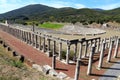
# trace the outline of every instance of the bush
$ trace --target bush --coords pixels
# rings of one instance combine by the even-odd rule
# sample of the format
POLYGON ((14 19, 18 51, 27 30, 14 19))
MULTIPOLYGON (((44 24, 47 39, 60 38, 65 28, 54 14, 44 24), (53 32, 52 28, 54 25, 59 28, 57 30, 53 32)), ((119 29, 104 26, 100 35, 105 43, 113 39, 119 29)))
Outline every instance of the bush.
MULTIPOLYGON (((61 59, 66 59, 66 54, 67 52, 66 51, 62 51, 61 57, 63 58, 61 59)), ((72 50, 71 53, 69 55, 69 59, 72 60, 73 60, 74 54, 74 52, 72 50)))
POLYGON ((66 51, 62 51, 61 56, 62 59, 66 59, 66 51))

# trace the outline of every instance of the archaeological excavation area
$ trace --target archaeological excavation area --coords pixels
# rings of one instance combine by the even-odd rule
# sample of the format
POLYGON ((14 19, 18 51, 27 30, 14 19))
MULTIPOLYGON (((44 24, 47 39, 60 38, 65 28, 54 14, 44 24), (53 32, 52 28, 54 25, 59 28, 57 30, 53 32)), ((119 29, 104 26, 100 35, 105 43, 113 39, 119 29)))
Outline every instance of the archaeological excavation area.
MULTIPOLYGON (((119 47, 120 39, 119 35, 115 35, 108 38, 99 37, 95 36, 90 38, 85 38, 73 39, 69 39, 58 37, 53 36, 50 34, 40 33, 42 32, 37 31, 37 32, 30 30, 26 30, 21 28, 15 27, 13 27, 9 25, 1 23, 0 26, 0 39, 1 37, 4 42, 2 44, 2 42, 0 43, 7 47, 4 48, 12 48, 13 50, 13 54, 17 56, 21 56, 20 59, 23 63, 27 58, 27 63, 29 63, 32 67, 37 69, 39 71, 43 71, 43 73, 51 75, 61 79, 72 80, 84 80, 95 79, 95 80, 99 79, 107 69, 103 69, 103 67, 109 67, 114 64, 110 62, 119 60, 119 47)), ((104 30, 103 33, 105 33, 104 30)))

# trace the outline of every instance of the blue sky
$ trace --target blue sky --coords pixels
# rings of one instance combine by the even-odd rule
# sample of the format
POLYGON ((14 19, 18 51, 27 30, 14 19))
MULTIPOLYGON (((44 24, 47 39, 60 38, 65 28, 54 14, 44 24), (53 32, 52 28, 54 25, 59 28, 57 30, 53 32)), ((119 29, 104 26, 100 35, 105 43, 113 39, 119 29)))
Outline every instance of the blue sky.
POLYGON ((119 7, 120 7, 120 0, 0 0, 0 13, 4 13, 18 8, 28 5, 33 4, 40 4, 47 5, 53 7, 59 8, 64 7, 72 7, 80 9, 81 8, 99 8, 107 10, 112 9, 119 7))

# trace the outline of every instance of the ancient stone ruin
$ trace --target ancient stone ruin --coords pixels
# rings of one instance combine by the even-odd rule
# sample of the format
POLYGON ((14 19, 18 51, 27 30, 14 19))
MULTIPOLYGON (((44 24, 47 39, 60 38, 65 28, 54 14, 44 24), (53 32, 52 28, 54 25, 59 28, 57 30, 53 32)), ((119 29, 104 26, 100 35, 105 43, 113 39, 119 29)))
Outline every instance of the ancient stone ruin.
POLYGON ((70 65, 71 63, 70 56, 71 50, 71 46, 74 46, 74 56, 72 62, 76 63, 75 75, 74 80, 78 80, 79 79, 80 67, 81 60, 86 57, 89 57, 88 68, 86 74, 89 75, 92 73, 92 69, 93 59, 94 54, 96 54, 100 53, 98 67, 98 69, 102 69, 101 68, 103 64, 104 51, 107 49, 109 49, 108 55, 107 58, 107 62, 110 62, 111 60, 112 50, 115 45, 114 56, 114 58, 116 58, 118 54, 118 51, 120 39, 118 36, 116 36, 108 38, 101 39, 100 37, 88 39, 84 38, 80 39, 68 40, 62 38, 54 37, 51 35, 44 34, 42 33, 36 32, 25 30, 18 28, 12 27, 4 24, 0 24, 0 29, 1 29, 6 32, 12 35, 21 40, 29 45, 30 45, 39 50, 45 53, 50 57, 52 57, 52 69, 55 69, 56 67, 56 59, 62 60, 62 55, 61 55, 63 50, 62 47, 63 44, 66 45, 66 53, 63 53, 66 55, 65 59, 65 63, 70 65))

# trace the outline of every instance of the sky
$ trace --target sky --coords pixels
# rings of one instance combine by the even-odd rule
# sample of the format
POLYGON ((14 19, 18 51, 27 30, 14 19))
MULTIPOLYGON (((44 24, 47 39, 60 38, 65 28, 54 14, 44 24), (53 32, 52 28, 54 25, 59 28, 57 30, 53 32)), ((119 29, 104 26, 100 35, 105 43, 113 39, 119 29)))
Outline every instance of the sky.
POLYGON ((16 9, 29 5, 34 4, 41 4, 57 8, 66 7, 71 7, 79 9, 84 8, 98 8, 106 10, 108 10, 120 7, 120 0, 0 0, 0 13, 3 13, 16 9))

